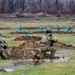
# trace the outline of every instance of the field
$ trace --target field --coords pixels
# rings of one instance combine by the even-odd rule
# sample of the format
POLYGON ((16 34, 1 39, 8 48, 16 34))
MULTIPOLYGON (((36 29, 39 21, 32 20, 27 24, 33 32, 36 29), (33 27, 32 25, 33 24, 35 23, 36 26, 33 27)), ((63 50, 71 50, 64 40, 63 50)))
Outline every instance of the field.
POLYGON ((73 22, 72 18, 66 18, 68 19, 64 18, 54 18, 56 17, 52 18, 53 17, 49 18, 38 18, 40 19, 33 18, 27 19, 29 18, 18 18, 20 19, 16 18, 4 18, 2 19, 1 17, 0 22, 0 29, 7 29, 8 30, 13 29, 13 30, 18 28, 19 25, 23 25, 24 29, 29 29, 27 28, 31 29, 29 28, 35 28, 36 29, 41 25, 43 25, 45 28, 50 27, 54 29, 56 29, 57 25, 60 25, 61 29, 65 29, 66 30, 69 23, 71 25, 74 30, 75 26, 75 24, 74 26, 75 22, 73 22))
MULTIPOLYGON (((10 32, 16 32, 14 31, 18 30, 18 28, 20 24, 23 25, 23 30, 27 31, 31 31, 35 30, 37 31, 40 26, 41 25, 42 25, 46 28, 45 29, 48 27, 50 27, 54 30, 55 30, 57 25, 59 24, 61 26, 61 30, 64 30, 64 32, 67 28, 68 24, 71 24, 73 32, 74 30, 75 32, 75 22, 72 21, 72 19, 58 18, 60 19, 56 18, 47 18, 35 19, 15 18, 1 18, 0 21, 0 32, 5 38, 7 42, 9 47, 18 46, 24 42, 25 41, 14 41, 12 40, 16 38, 14 37, 18 37, 22 35, 20 34, 15 34, 11 35, 10 32)), ((47 61, 41 64, 34 66, 32 66, 32 65, 28 63, 23 65, 23 69, 19 70, 17 70, 10 72, 1 72, 0 75, 74 75, 75 73, 75 49, 72 49, 58 48, 56 54, 58 54, 62 59, 63 57, 63 62, 60 62, 61 60, 57 62, 53 60, 51 61, 47 60, 47 61), (65 58, 70 58, 66 60, 65 59, 65 58)), ((75 47, 75 34, 55 34, 53 35, 57 36, 59 42, 65 43, 65 44, 69 45, 69 44, 75 47)), ((0 68, 4 67, 2 66, 8 63, 8 62, 10 63, 14 61, 12 60, 0 60, 0 68)), ((41 36, 44 34, 33 34, 36 36, 41 36)))

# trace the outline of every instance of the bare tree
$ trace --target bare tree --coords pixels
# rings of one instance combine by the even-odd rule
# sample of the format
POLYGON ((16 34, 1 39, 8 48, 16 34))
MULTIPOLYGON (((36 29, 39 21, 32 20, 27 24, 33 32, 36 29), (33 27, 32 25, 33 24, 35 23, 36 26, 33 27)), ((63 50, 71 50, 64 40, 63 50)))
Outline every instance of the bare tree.
POLYGON ((19 11, 20 13, 21 14, 25 12, 26 13, 35 13, 42 12, 46 15, 47 14, 56 14, 59 18, 61 15, 62 14, 75 14, 75 0, 0 0, 0 14, 7 13, 15 13, 19 11))
POLYGON ((68 7, 69 9, 70 14, 74 14, 75 12, 75 5, 74 0, 71 0, 68 7))

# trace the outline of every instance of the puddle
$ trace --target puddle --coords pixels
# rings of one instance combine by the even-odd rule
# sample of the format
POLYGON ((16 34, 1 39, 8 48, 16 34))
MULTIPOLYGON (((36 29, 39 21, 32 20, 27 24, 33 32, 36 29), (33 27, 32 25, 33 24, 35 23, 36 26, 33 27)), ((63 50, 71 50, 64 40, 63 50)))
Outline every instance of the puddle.
POLYGON ((41 64, 45 62, 53 62, 58 63, 65 62, 69 60, 69 58, 61 58, 57 59, 48 59, 38 60, 40 61, 34 60, 36 61, 29 59, 31 60, 22 60, 16 61, 12 63, 7 64, 7 66, 4 65, 4 67, 0 69, 0 72, 9 72, 17 70, 27 69, 27 68, 36 66, 37 65, 41 64))
POLYGON ((70 51, 71 50, 65 50, 63 51, 57 51, 55 55, 55 56, 59 56, 61 58, 55 59, 47 59, 39 60, 35 60, 35 61, 31 59, 25 60, 20 60, 22 59, 18 60, 12 60, 12 62, 6 63, 0 68, 0 72, 8 72, 18 70, 26 69, 30 67, 33 67, 37 65, 41 64, 45 62, 50 62, 59 63, 66 62, 71 59, 66 57, 67 55, 70 51), (63 56, 64 56, 64 57, 63 58, 63 56))
POLYGON ((59 59, 53 60, 53 62, 58 62, 56 63, 65 62, 69 60, 69 58, 61 58, 59 59))
POLYGON ((58 59, 43 59, 42 62, 53 62, 58 63, 65 62, 71 59, 69 58, 60 58, 58 59))

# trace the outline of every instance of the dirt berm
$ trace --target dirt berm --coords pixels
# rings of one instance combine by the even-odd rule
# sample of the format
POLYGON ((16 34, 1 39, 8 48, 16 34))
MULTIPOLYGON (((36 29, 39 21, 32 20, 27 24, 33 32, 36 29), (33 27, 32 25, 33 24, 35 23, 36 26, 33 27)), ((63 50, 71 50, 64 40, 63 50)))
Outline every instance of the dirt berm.
MULTIPOLYGON (((9 34, 29 34, 34 33, 38 34, 45 33, 45 31, 40 31, 42 32, 38 31, 29 32, 23 31, 24 32, 19 32, 15 31, 17 32, 12 32, 9 34)), ((73 31, 69 32, 65 31, 54 31, 51 33, 63 34, 75 34, 75 32, 73 31)))
MULTIPOLYGON (((11 59, 34 59, 37 57, 34 57, 40 54, 40 49, 39 51, 40 45, 40 43, 41 37, 31 37, 33 38, 27 37, 19 37, 19 40, 25 40, 25 42, 17 47, 9 47, 6 51, 7 55, 8 53, 8 58, 11 59)), ((69 47, 69 49, 74 48, 75 48, 75 47, 71 46, 73 45, 68 45, 58 42, 53 45, 57 48, 64 48, 68 49, 69 47)))

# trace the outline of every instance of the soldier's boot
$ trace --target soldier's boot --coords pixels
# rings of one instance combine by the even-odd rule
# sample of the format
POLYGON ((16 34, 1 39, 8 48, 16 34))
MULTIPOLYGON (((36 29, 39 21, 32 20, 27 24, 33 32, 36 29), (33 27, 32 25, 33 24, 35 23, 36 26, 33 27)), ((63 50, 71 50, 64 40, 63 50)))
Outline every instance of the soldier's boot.
POLYGON ((51 51, 51 53, 50 58, 54 58, 54 57, 56 50, 55 50, 51 51))

